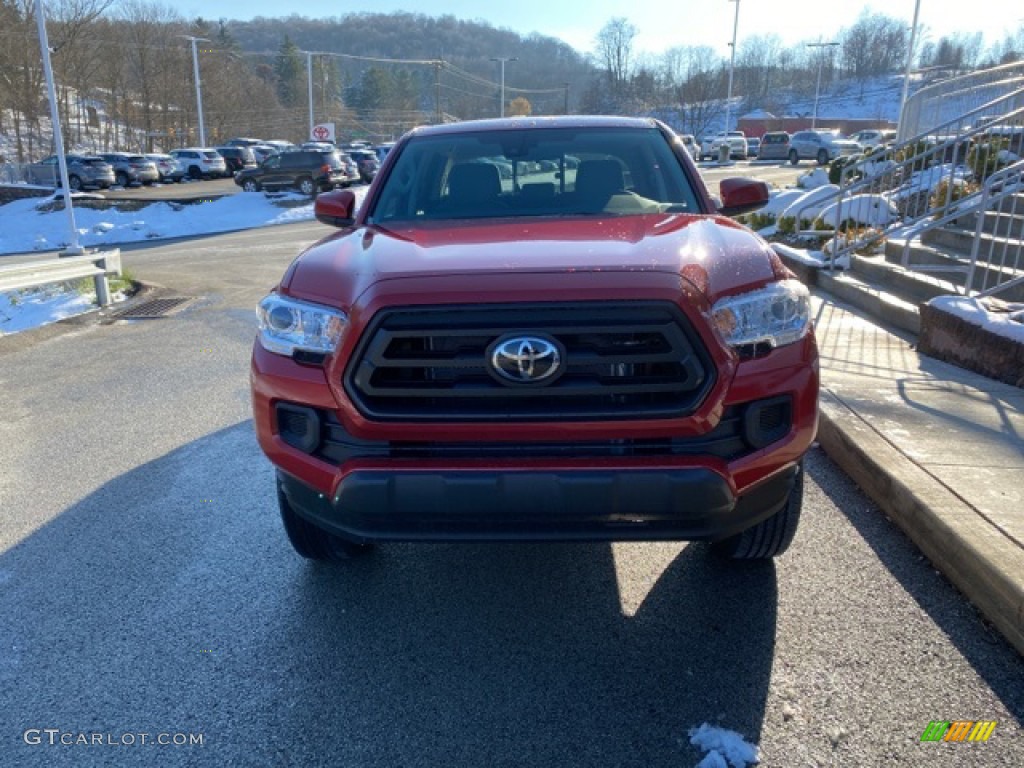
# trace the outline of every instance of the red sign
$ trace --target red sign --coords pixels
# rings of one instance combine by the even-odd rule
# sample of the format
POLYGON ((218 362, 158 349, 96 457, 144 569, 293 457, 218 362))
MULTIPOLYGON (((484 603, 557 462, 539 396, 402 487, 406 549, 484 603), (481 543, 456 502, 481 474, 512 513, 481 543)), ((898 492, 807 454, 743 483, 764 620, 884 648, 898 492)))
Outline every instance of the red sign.
POLYGON ((330 136, 330 132, 327 127, 322 125, 317 125, 313 130, 313 135, 316 140, 320 141, 324 141, 328 140, 330 136))

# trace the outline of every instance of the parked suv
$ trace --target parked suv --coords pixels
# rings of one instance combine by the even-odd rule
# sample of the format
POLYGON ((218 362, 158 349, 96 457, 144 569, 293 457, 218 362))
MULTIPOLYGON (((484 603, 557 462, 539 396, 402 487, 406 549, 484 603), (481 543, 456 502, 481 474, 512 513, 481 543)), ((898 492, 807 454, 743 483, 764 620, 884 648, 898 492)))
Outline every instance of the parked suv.
POLYGON ((744 131, 731 131, 727 132, 720 132, 711 137, 705 139, 701 149, 701 158, 718 159, 719 155, 719 147, 724 143, 729 144, 729 158, 734 159, 746 159, 748 151, 746 138, 744 131))
POLYGON ((842 137, 838 131, 810 130, 796 132, 791 136, 788 156, 791 164, 797 165, 801 159, 809 159, 816 160, 819 165, 824 165, 840 156, 847 156, 856 154, 860 151, 860 147, 856 142, 842 137))
POLYGON ((314 195, 319 192, 354 182, 359 177, 347 173, 338 152, 334 150, 297 150, 270 156, 259 166, 243 170, 235 175, 235 183, 247 191, 272 190, 294 188, 307 195, 314 195))
POLYGON ((118 152, 100 153, 100 157, 113 167, 116 185, 127 187, 133 184, 150 185, 159 180, 160 176, 155 163, 143 155, 118 152))
POLYGON ((789 150, 790 134, 784 131, 774 131, 765 133, 762 137, 760 146, 758 150, 758 159, 763 160, 787 160, 789 156, 789 150))
POLYGON ((680 138, 682 143, 695 162, 700 159, 700 146, 694 136, 690 134, 683 134, 680 138))
POLYGON ((260 445, 277 469, 276 494, 286 533, 296 551, 307 558, 336 561, 365 551, 376 540, 709 540, 727 558, 769 558, 786 550, 797 528, 802 499, 802 458, 816 436, 818 364, 807 292, 760 237, 727 217, 764 206, 769 192, 764 182, 729 177, 720 182, 721 208, 711 200, 694 163, 668 127, 652 119, 566 116, 541 120, 507 119, 419 127, 399 140, 395 159, 358 206, 354 190, 327 191, 314 204, 316 219, 339 228, 298 256, 260 306, 251 369, 254 421, 260 445), (509 161, 515 177, 503 181, 493 158, 509 161), (518 172, 547 165, 564 169, 557 175, 518 172))
POLYGON ((369 149, 361 149, 355 148, 346 150, 346 154, 355 161, 360 179, 367 184, 373 181, 380 167, 380 162, 375 152, 369 149))
MULTIPOLYGON (((90 187, 105 189, 115 184, 114 172, 109 163, 97 156, 70 154, 66 156, 69 188, 74 191, 90 187)), ((61 183, 58 159, 58 155, 52 155, 37 163, 25 165, 25 175, 27 183, 60 187, 61 183)))
POLYGON ((229 175, 224 158, 213 148, 186 148, 173 150, 170 153, 184 168, 189 178, 198 179, 221 178, 229 175))
POLYGON ((236 145, 230 146, 217 147, 216 151, 224 158, 228 174, 233 175, 239 171, 249 168, 254 168, 257 164, 253 150, 249 146, 236 145))

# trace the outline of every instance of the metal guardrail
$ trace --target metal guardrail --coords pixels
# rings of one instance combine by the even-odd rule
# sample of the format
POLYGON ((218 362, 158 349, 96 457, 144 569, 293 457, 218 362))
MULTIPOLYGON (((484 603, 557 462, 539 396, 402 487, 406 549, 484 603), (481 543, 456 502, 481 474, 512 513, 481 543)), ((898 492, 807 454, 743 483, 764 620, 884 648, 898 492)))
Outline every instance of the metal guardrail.
POLYGON ((0 266, 0 292, 4 292, 88 278, 93 278, 99 304, 106 307, 111 303, 108 276, 112 274, 120 276, 122 272, 119 248, 114 250, 42 261, 0 266))

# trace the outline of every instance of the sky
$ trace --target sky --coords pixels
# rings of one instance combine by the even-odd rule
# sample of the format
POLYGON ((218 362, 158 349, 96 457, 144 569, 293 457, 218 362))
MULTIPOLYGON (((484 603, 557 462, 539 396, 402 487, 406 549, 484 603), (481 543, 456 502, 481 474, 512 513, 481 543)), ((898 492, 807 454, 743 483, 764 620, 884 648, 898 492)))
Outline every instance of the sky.
MULTIPOLYGON (((427 6, 405 0, 375 0, 326 6, 281 0, 250 0, 243 5, 234 0, 185 0, 176 5, 185 15, 245 20, 258 16, 281 17, 296 14, 315 18, 360 13, 414 12, 432 16, 449 15, 468 20, 483 20, 496 27, 510 28, 522 34, 538 33, 562 39, 581 52, 591 49, 596 32, 612 17, 626 17, 638 30, 636 50, 657 54, 675 46, 709 45, 721 55, 727 55, 737 8, 732 0, 643 0, 626 9, 620 0, 520 0, 514 3, 481 3, 476 0, 440 0, 427 6)), ((806 41, 832 39, 838 29, 852 26, 864 9, 913 22, 915 0, 894 0, 867 5, 852 3, 825 4, 818 0, 740 0, 737 42, 754 35, 777 34, 787 46, 806 41)), ((919 27, 926 38, 937 39, 957 33, 983 32, 989 45, 1003 39, 1007 29, 1017 30, 1024 22, 1024 6, 1017 0, 987 0, 982 13, 963 13, 963 2, 948 0, 920 0, 919 27)))

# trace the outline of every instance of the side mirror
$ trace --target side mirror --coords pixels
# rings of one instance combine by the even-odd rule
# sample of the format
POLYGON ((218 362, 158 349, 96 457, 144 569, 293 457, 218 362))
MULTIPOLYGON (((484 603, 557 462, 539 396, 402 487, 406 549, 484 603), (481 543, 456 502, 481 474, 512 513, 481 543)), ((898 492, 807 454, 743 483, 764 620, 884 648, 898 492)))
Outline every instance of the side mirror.
POLYGON ((314 213, 317 220, 330 226, 341 227, 351 226, 354 222, 356 197, 354 193, 348 189, 327 191, 317 196, 314 203, 314 213))
POLYGON ((753 211, 764 206, 769 200, 769 188, 765 182, 749 178, 732 177, 721 180, 719 187, 722 202, 718 207, 720 214, 727 216, 733 216, 753 211))

